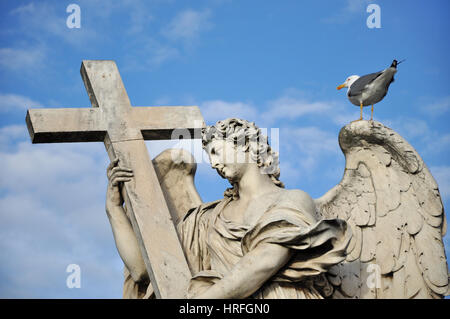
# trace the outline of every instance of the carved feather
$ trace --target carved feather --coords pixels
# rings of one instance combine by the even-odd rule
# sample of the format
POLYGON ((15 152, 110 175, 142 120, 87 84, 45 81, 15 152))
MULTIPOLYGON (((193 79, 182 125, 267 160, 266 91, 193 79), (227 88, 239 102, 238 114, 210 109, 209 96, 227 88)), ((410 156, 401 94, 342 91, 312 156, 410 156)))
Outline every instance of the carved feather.
POLYGON ((347 250, 347 260, 331 269, 329 275, 330 282, 335 288, 334 298, 441 298, 448 292, 449 284, 447 263, 442 238, 445 232, 446 224, 444 211, 437 184, 421 158, 413 148, 397 133, 378 122, 362 121, 351 123, 343 128, 339 135, 339 142, 346 158, 346 168, 341 182, 316 201, 317 213, 324 218, 340 218, 346 220, 352 230, 353 236, 347 250), (369 275, 367 270, 371 264, 380 269, 379 286, 374 289, 368 286, 369 275))

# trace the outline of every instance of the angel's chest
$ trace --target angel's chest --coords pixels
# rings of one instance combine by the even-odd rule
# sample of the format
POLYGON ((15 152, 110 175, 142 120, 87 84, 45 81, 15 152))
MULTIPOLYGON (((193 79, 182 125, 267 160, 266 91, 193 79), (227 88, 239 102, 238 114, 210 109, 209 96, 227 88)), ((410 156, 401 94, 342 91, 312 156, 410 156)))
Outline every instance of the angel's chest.
POLYGON ((244 225, 248 227, 253 227, 257 222, 262 215, 272 206, 274 202, 273 198, 270 195, 262 199, 261 197, 248 202, 244 202, 240 203, 239 202, 233 203, 233 202, 225 206, 221 212, 224 219, 229 220, 237 224, 244 225))

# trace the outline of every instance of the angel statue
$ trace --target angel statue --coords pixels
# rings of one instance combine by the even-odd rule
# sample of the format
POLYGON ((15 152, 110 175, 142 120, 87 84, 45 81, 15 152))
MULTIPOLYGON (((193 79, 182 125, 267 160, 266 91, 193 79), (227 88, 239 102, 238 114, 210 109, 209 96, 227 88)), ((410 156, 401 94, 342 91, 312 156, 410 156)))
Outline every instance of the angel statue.
MULTIPOLYGON (((448 293, 448 271, 442 238, 446 228, 445 216, 437 184, 419 155, 401 136, 378 122, 370 121, 352 122, 340 130, 339 142, 347 160, 342 181, 319 199, 313 199, 301 190, 286 190, 280 179, 278 154, 271 149, 267 139, 253 122, 230 117, 202 130, 202 144, 209 157, 212 168, 232 185, 220 200, 203 204, 194 184, 196 165, 191 154, 184 150, 169 149, 152 160, 170 210, 174 214, 178 233, 192 275, 187 294, 189 298, 441 298, 448 293)), ((119 253, 125 265, 124 298, 150 298, 154 296, 145 265, 123 201, 122 185, 133 180, 133 172, 115 160, 109 166, 107 172, 109 180, 106 199, 106 209, 119 253)))

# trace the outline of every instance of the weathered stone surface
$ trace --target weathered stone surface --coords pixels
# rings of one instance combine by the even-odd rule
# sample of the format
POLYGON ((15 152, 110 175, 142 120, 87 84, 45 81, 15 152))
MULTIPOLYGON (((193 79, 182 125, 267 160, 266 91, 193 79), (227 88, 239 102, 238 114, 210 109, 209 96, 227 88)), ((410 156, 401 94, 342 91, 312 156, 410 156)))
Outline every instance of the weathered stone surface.
POLYGON ((336 268, 340 270, 329 274, 331 282, 335 283, 335 297, 380 298, 426 298, 441 297, 447 293, 449 284, 447 263, 442 238, 445 233, 445 215, 437 184, 423 161, 411 145, 395 132, 379 122, 367 121, 352 122, 342 128, 339 137, 339 143, 346 157, 346 169, 342 181, 322 197, 316 200, 317 208, 324 218, 344 218, 352 229, 353 237, 347 251, 347 260, 336 268), (368 265, 375 266, 373 274, 379 278, 378 287, 368 287, 367 281, 362 274, 367 274, 368 265), (348 277, 360 283, 361 290, 349 289, 348 277), (348 206, 353 207, 349 217, 348 206))
MULTIPOLYGON (((84 142, 103 142, 107 133, 108 127, 106 116, 102 110, 97 108, 52 108, 50 109, 29 109, 27 112, 26 121, 32 142, 37 143, 84 142)), ((186 130, 191 137, 201 136, 201 129, 203 122, 199 108, 195 106, 171 106, 169 107, 132 107, 129 115, 131 118, 129 125, 133 128, 140 130, 144 140, 156 140, 171 139, 174 129, 181 131, 186 130)))
POLYGON ((204 124, 199 109, 195 107, 132 107, 117 68, 113 61, 83 61, 81 73, 93 107, 92 109, 77 108, 59 109, 32 109, 27 112, 26 122, 33 143, 78 142, 104 141, 110 159, 119 158, 121 164, 133 170, 136 177, 133 182, 125 184, 125 203, 140 246, 143 258, 157 297, 166 298, 184 298, 188 281, 191 275, 177 236, 176 231, 145 144, 144 139, 169 139, 174 129, 185 130, 198 135, 204 124))

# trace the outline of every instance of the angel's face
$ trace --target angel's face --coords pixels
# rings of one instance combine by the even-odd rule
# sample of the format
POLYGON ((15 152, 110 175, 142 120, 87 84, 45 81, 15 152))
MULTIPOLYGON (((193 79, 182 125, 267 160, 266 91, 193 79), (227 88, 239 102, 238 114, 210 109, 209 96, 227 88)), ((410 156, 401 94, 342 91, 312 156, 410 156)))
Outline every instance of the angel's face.
POLYGON ((220 139, 216 139, 208 143, 205 149, 208 154, 212 168, 216 169, 219 175, 227 179, 231 182, 236 182, 243 176, 249 164, 248 156, 248 152, 244 151, 242 146, 236 145, 230 141, 220 139))

